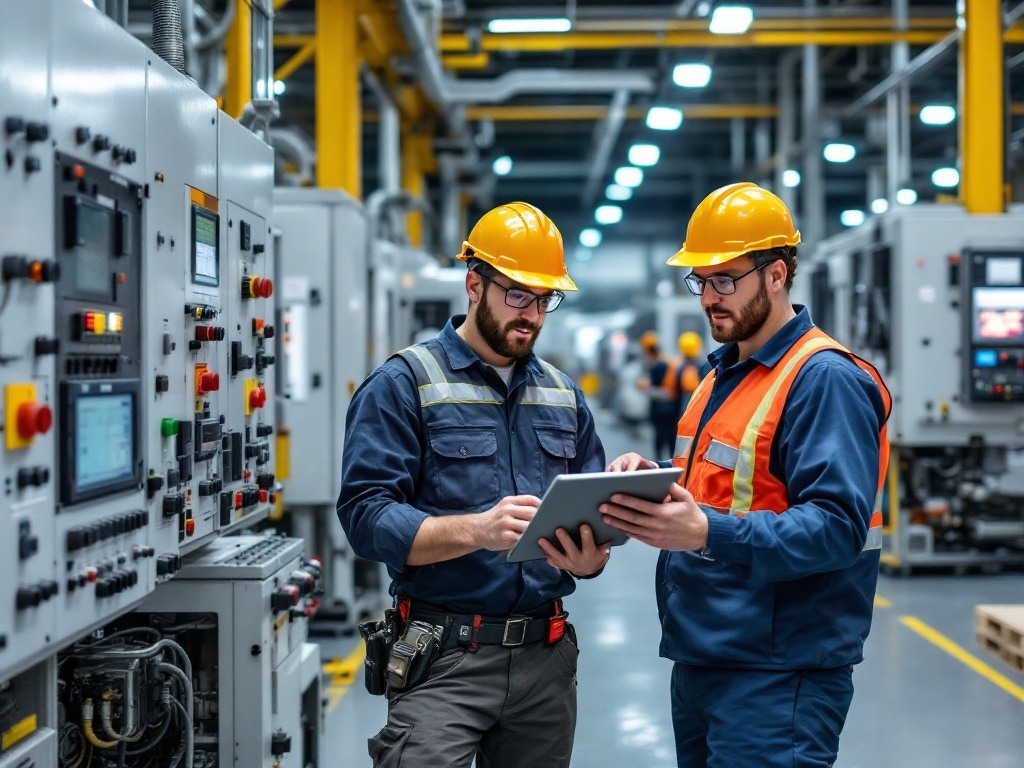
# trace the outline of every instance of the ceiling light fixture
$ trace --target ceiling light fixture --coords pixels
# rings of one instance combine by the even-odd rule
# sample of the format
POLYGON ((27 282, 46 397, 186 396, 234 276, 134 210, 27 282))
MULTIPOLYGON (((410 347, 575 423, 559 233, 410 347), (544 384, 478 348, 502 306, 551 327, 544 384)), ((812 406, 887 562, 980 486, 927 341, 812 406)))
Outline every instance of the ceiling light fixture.
POLYGON ((948 188, 957 186, 960 181, 960 175, 957 169, 952 167, 944 167, 934 171, 931 176, 932 183, 939 187, 948 188))
POLYGON ((286 90, 286 82, 282 80, 275 80, 273 86, 273 93, 279 96, 283 94, 286 90))
POLYGON ((888 210, 889 206, 888 200, 884 198, 875 198, 870 205, 871 211, 876 214, 880 214, 884 213, 888 210))
POLYGON ((854 146, 850 144, 838 142, 826 144, 823 150, 823 156, 827 161, 835 163, 845 163, 851 161, 856 155, 856 150, 854 146))
POLYGON ((739 5, 723 5, 715 8, 712 13, 709 25, 709 31, 714 34, 741 34, 747 31, 753 22, 753 11, 751 7, 739 5))
POLYGON ((673 70, 673 82, 680 87, 693 88, 702 88, 707 86, 711 79, 712 71, 709 65, 701 63, 686 63, 676 65, 673 70))
POLYGON ((628 160, 632 165, 646 167, 654 166, 658 161, 660 157, 660 149, 655 144, 633 144, 628 151, 628 160))
POLYGON ((488 24, 488 32, 496 34, 539 33, 562 33, 570 31, 573 23, 567 18, 559 17, 557 18, 503 18, 491 20, 488 24))
POLYGON ((900 188, 896 194, 896 202, 902 205, 912 205, 918 201, 918 194, 914 189, 908 188, 900 188))
POLYGON ((597 207, 595 211, 595 221, 600 224, 607 225, 618 223, 622 218, 623 212, 621 206, 609 205, 603 205, 597 207))
POLYGON ((586 228, 581 231, 579 237, 580 244, 587 248, 594 248, 600 245, 603 236, 601 230, 594 228, 586 228))
POLYGON ((632 188, 618 184, 611 184, 606 188, 605 195, 609 200, 618 201, 626 201, 632 198, 633 194, 632 188))
POLYGON ((928 125, 940 126, 950 124, 956 117, 956 111, 954 107, 946 105, 927 105, 922 107, 919 113, 919 117, 922 123, 928 125))
POLYGON ((799 171, 792 169, 787 169, 783 171, 782 178, 782 185, 788 188, 794 188, 800 185, 801 177, 799 171))
POLYGON ((649 109, 646 119, 646 124, 648 128, 655 130, 664 130, 669 131, 678 129, 681 125, 683 121, 683 114, 682 110, 671 107, 656 106, 649 109))
POLYGON ((629 166, 619 167, 615 172, 614 179, 616 184, 628 187, 635 188, 641 185, 643 180, 643 172, 640 168, 629 166))
POLYGON ((840 221, 844 226, 851 227, 855 227, 864 223, 866 217, 863 211, 856 209, 849 209, 841 212, 840 217, 840 221))
POLYGON ((496 158, 495 159, 492 164, 492 169, 496 176, 506 176, 512 171, 513 163, 511 157, 504 155, 496 158))

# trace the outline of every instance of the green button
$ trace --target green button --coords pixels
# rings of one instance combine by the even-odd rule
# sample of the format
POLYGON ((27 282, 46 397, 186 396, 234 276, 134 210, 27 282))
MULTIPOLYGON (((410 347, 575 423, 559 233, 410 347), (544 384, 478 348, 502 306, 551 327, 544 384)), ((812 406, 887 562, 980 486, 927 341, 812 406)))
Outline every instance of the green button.
POLYGON ((170 437, 178 434, 179 426, 178 420, 173 418, 162 418, 160 426, 160 432, 162 437, 170 437))

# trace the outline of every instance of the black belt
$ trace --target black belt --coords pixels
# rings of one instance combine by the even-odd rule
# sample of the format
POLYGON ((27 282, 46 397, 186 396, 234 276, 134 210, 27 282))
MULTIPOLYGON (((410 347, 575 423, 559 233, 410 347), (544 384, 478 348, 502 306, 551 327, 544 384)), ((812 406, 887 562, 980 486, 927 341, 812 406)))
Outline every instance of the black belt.
POLYGON ((410 614, 410 620, 421 620, 432 624, 450 627, 446 649, 455 647, 459 645, 468 646, 475 644, 498 644, 509 647, 513 647, 548 639, 550 619, 525 616, 519 617, 500 618, 481 616, 478 624, 476 615, 451 614, 419 609, 414 605, 410 614))

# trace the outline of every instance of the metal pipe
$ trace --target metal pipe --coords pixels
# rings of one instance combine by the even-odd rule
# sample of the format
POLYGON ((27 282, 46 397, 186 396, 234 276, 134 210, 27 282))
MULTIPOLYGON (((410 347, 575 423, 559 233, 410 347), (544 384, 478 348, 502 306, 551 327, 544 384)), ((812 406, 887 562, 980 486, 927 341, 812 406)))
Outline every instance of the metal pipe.
MULTIPOLYGON (((821 114, 821 87, 819 63, 819 48, 815 45, 804 45, 803 50, 801 134, 801 142, 803 147, 802 200, 803 215, 800 227, 803 234, 802 240, 813 249, 824 236, 825 225, 824 214, 824 194, 820 122, 821 114)), ((805 7, 813 9, 815 0, 805 0, 805 7)))
POLYGON ((589 208, 596 197, 599 185, 604 179, 610 157, 617 141, 626 118, 629 98, 629 91, 619 90, 614 93, 605 119, 595 127, 595 148, 588 164, 590 170, 581 200, 583 208, 589 208))
POLYGON ((177 0, 150 0, 153 19, 153 25, 152 50, 182 74, 186 74, 182 33, 181 15, 177 0))
MULTIPOLYGON (((886 94, 886 114, 887 126, 886 149, 886 165, 887 171, 885 192, 887 199, 894 205, 897 191, 903 183, 909 181, 909 157, 910 149, 908 113, 909 109, 909 82, 905 78, 886 94)), ((909 63, 908 45, 902 42, 893 44, 891 58, 893 75, 906 69, 909 63)), ((895 0, 893 8, 893 21, 896 29, 905 29, 907 24, 908 0, 895 0)))
POLYGON ((379 187, 390 192, 398 191, 401 187, 401 176, 400 153, 401 145, 399 113, 390 95, 370 69, 363 69, 363 77, 375 95, 379 104, 378 143, 378 163, 379 187))

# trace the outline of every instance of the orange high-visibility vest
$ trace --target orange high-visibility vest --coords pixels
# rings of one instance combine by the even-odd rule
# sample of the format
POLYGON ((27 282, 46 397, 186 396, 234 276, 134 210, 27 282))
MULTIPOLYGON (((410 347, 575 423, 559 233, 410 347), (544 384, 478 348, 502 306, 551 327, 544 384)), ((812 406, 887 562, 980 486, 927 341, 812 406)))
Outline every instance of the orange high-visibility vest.
MULTIPOLYGON (((876 369, 816 328, 811 328, 794 344, 774 367, 758 366, 748 374, 705 425, 694 451, 693 440, 710 397, 715 378, 714 370, 705 377, 694 393, 678 425, 673 464, 682 471, 685 485, 697 502, 726 514, 743 515, 752 510, 770 510, 780 514, 790 507, 787 489, 769 470, 771 447, 791 388, 802 366, 815 353, 829 349, 843 352, 874 379, 881 393, 887 420, 891 406, 891 396, 876 369), (687 466, 692 455, 694 459, 692 466, 687 466)), ((864 549, 880 549, 882 538, 881 498, 889 455, 886 424, 880 430, 879 476, 873 512, 864 549)))

